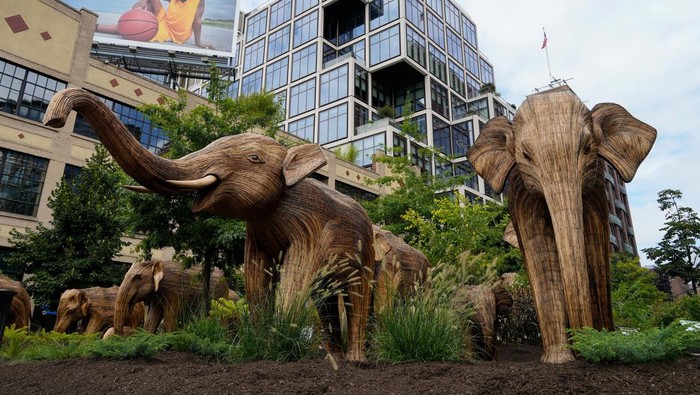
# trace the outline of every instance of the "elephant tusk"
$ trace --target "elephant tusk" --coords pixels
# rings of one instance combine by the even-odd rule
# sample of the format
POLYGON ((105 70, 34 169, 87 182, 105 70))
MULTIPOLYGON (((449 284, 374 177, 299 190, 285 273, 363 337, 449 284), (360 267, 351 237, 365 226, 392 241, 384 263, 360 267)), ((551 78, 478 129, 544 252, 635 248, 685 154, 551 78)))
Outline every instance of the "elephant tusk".
POLYGON ((137 185, 124 185, 123 187, 131 191, 141 193, 154 193, 153 191, 145 187, 137 185))
POLYGON ((197 190, 202 189, 211 185, 217 182, 218 178, 213 175, 208 175, 204 177, 196 180, 166 180, 167 183, 174 186, 185 189, 190 189, 197 190))

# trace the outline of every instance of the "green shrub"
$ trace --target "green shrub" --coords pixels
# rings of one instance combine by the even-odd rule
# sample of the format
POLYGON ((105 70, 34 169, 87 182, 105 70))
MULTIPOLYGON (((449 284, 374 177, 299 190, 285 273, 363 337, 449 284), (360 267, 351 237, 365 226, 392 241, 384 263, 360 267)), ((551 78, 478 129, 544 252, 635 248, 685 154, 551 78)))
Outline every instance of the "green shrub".
POLYGON ((688 351, 700 347, 700 331, 689 331, 681 322, 676 321, 665 328, 651 328, 639 331, 631 331, 627 332, 619 331, 612 332, 604 331, 598 331, 588 328, 571 331, 573 343, 572 348, 578 352, 586 359, 594 363, 609 362, 617 362, 628 364, 674 359, 687 355, 688 351))
POLYGON ((508 312, 497 316, 498 337, 503 343, 510 344, 522 344, 539 345, 541 342, 541 335, 539 330, 538 319, 530 287, 526 277, 519 274, 514 284, 506 287, 513 299, 513 304, 508 312))
POLYGON ((679 319, 683 319, 695 321, 700 321, 700 297, 683 297, 672 302, 666 302, 655 306, 649 320, 649 326, 661 327, 665 327, 669 325, 674 321, 679 319))
POLYGON ((115 335, 101 341, 94 342, 89 348, 89 354, 97 357, 117 359, 132 359, 142 357, 150 358, 169 348, 172 340, 171 335, 158 335, 152 334, 142 331, 137 331, 135 334, 125 337, 115 335))
POLYGON ((220 361, 231 361, 234 346, 233 341, 228 330, 219 320, 212 318, 206 318, 202 317, 194 320, 189 323, 184 330, 176 332, 170 335, 170 343, 175 350, 189 352, 213 358, 220 361))
POLYGON ((610 270, 611 276, 611 301, 615 325, 622 327, 644 328, 649 326, 649 319, 655 306, 663 302, 667 295, 657 289, 658 277, 652 271, 640 266, 638 257, 624 253, 612 254, 610 270))
POLYGON ((97 335, 66 334, 62 333, 41 331, 37 333, 28 332, 26 328, 18 329, 13 327, 5 329, 2 345, 0 349, 0 359, 9 359, 18 361, 37 360, 52 360, 84 356, 88 354, 88 349, 92 343, 96 342, 97 335))

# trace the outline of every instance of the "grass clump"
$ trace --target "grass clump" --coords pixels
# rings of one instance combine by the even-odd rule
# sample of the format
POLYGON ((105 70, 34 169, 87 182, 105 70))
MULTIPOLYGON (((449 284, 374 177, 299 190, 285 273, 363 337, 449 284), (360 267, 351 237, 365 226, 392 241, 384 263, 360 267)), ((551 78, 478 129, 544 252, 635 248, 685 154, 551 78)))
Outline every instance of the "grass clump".
POLYGON ((208 357, 224 362, 231 362, 234 348, 231 334, 221 322, 213 318, 200 317, 191 321, 183 330, 169 335, 170 339, 169 342, 174 350, 189 352, 208 357))
POLYGON ((127 337, 115 335, 104 340, 94 342, 89 348, 89 355, 103 358, 122 359, 132 359, 141 357, 150 358, 169 348, 171 343, 171 336, 151 334, 143 331, 138 331, 132 335, 127 337))
POLYGON ((13 327, 5 329, 2 345, 0 349, 0 359, 8 359, 17 361, 40 360, 53 360, 86 356, 90 345, 96 342, 98 337, 93 335, 66 334, 62 333, 41 331, 36 333, 29 332, 26 328, 17 329, 13 327))
POLYGON ((571 330, 573 343, 572 348, 586 359, 594 363, 615 362, 630 364, 676 359, 686 355, 691 350, 700 348, 700 330, 689 330, 688 325, 683 325, 680 321, 676 321, 664 328, 651 328, 639 331, 632 331, 628 332, 618 331, 611 332, 605 331, 599 331, 589 328, 571 330))

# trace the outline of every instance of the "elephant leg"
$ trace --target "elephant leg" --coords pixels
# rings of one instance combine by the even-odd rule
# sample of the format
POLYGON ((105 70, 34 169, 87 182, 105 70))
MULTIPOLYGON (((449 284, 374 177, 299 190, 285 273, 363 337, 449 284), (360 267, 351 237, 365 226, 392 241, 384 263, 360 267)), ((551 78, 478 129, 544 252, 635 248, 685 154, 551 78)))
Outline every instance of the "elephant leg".
POLYGON ((245 243, 244 259, 245 293, 249 306, 253 307, 252 312, 255 312, 255 307, 260 306, 267 302, 271 285, 275 271, 274 262, 264 253, 258 250, 256 246, 255 238, 249 226, 245 243))
POLYGON ((160 303, 155 300, 151 302, 145 321, 144 326, 145 331, 149 333, 156 333, 157 330, 160 323, 163 319, 164 314, 163 307, 160 303))
POLYGON ((92 316, 89 320, 85 330, 85 334, 92 334, 100 332, 103 326, 104 322, 105 321, 98 317, 92 316))
POLYGON ((326 347, 328 352, 337 358, 342 358, 344 355, 342 337, 342 315, 346 313, 344 298, 342 295, 332 295, 327 298, 318 304, 318 310, 319 316, 322 322, 322 331, 328 335, 328 341, 326 347))
POLYGON ((589 280, 594 310, 593 324, 595 329, 601 329, 614 330, 610 289, 610 276, 609 257, 610 253, 609 238, 609 224, 607 202, 603 185, 599 182, 584 196, 584 229, 586 241, 586 251, 589 273, 589 280))
POLYGON ((539 199, 526 192, 521 182, 511 182, 511 215, 520 243, 527 272, 529 277, 542 338, 544 352, 540 360, 549 363, 562 363, 574 360, 572 352, 567 347, 566 327, 567 323, 562 277, 558 257, 554 232, 546 204, 543 199, 539 199))
MULTIPOLYGON (((178 321, 187 317, 183 314, 189 313, 183 310, 183 304, 175 297, 171 297, 163 304, 163 308, 164 314, 163 321, 165 332, 172 332, 177 329, 178 321)), ((200 298, 195 298, 196 300, 200 298)))
POLYGON ((351 361, 365 361, 365 339, 371 301, 371 288, 374 275, 373 269, 366 270, 360 261, 353 267, 359 267, 358 272, 360 278, 353 281, 347 286, 348 301, 349 300, 347 311, 348 335, 348 349, 346 354, 346 358, 351 361))

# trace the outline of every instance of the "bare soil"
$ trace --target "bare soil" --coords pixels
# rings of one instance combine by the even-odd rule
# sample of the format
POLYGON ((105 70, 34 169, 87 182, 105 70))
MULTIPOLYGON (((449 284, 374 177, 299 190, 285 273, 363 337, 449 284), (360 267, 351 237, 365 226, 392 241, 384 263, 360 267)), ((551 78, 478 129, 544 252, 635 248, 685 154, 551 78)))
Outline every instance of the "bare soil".
POLYGON ((456 394, 506 393, 511 394, 566 394, 570 393, 613 394, 687 394, 700 393, 700 357, 696 356, 676 361, 632 365, 596 365, 580 360, 562 365, 539 364, 539 348, 530 346, 504 346, 499 350, 498 361, 470 363, 412 363, 395 365, 382 363, 339 363, 336 371, 327 360, 319 359, 288 363, 265 361, 234 364, 221 364, 189 353, 165 352, 154 358, 123 361, 89 358, 23 363, 0 362, 0 394, 176 394, 180 393, 271 394, 423 394, 427 393, 456 394))

